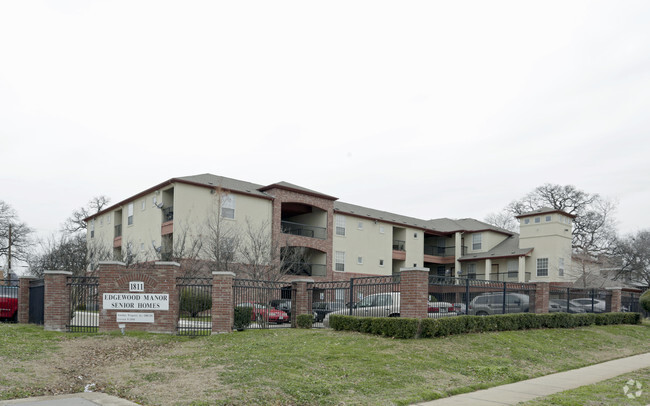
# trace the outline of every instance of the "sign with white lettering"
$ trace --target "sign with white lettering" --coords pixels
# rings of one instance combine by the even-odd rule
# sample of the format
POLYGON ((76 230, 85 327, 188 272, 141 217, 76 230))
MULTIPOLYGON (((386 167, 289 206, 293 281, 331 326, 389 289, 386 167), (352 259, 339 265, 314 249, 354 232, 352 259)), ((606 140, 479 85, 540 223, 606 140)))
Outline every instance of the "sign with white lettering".
POLYGON ((155 294, 133 293, 104 293, 102 308, 105 310, 169 310, 169 294, 155 294))
POLYGON ((128 322, 135 323, 154 323, 154 313, 144 313, 122 312, 116 312, 116 321, 119 323, 130 323, 128 322))
POLYGON ((132 281, 130 282, 129 283, 129 291, 132 292, 144 292, 144 282, 136 281, 132 281))

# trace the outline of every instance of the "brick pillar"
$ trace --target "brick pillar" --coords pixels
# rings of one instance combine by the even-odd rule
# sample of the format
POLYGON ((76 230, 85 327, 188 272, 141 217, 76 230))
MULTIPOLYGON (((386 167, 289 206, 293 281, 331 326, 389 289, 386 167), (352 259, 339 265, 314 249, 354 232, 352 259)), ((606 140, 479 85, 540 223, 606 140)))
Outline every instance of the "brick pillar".
POLYGON ((212 272, 213 279, 212 286, 212 308, 211 312, 212 318, 212 334, 219 333, 231 333, 234 322, 234 309, 233 286, 233 281, 236 275, 231 272, 212 272))
POLYGON ((611 310, 608 311, 615 312, 620 312, 621 310, 622 305, 621 300, 621 289, 619 288, 615 288, 611 289, 611 310))
POLYGON ((297 316, 304 314, 312 314, 313 312, 310 306, 311 302, 307 288, 308 283, 312 283, 315 281, 311 279, 300 279, 292 281, 292 295, 291 326, 296 329, 297 325, 297 316))
POLYGON ((29 303, 30 281, 37 279, 34 277, 24 276, 19 279, 18 306, 18 323, 27 324, 29 321, 29 303))
POLYGON ((400 305, 400 316, 411 318, 426 318, 428 315, 428 277, 429 273, 427 268, 401 268, 400 290, 401 294, 400 305))
POLYGON ((536 282, 536 289, 534 293, 534 299, 533 303, 529 303, 529 306, 534 304, 534 309, 530 312, 539 313, 548 313, 549 303, 549 283, 545 282, 536 282))
POLYGON ((44 271, 44 329, 47 331, 66 331, 70 318, 70 305, 69 288, 67 285, 67 277, 72 276, 72 272, 62 271, 44 271))

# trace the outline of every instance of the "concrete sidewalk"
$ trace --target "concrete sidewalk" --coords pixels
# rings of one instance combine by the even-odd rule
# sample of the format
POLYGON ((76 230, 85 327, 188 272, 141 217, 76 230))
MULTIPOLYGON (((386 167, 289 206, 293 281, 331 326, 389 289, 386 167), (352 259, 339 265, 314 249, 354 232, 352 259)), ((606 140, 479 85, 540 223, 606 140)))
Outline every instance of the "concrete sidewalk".
POLYGON ((17 399, 5 401, 0 401, 0 406, 9 405, 32 406, 120 406, 137 406, 137 404, 117 397, 97 392, 84 392, 86 393, 69 394, 65 395, 36 397, 21 399, 17 399))
POLYGON ((623 358, 573 370, 558 373, 510 384, 436 400, 418 404, 422 406, 473 405, 480 406, 513 405, 540 397, 545 396, 599 382, 640 369, 650 367, 650 353, 623 358))

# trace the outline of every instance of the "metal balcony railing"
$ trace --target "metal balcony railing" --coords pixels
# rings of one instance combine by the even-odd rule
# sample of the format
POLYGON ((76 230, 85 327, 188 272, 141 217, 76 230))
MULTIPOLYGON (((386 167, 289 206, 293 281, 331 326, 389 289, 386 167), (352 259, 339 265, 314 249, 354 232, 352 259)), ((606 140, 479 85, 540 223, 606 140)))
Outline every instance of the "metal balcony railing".
POLYGON ((314 226, 298 223, 286 221, 281 222, 282 233, 301 236, 326 240, 327 236, 327 229, 323 227, 314 226))
POLYGON ((405 251, 405 241, 399 240, 394 240, 393 243, 393 250, 396 251, 405 251))
POLYGON ((326 264, 313 264, 307 263, 297 262, 295 263, 289 263, 285 264, 285 268, 289 274, 297 275, 316 276, 326 276, 326 264))
POLYGON ((117 238, 122 236, 122 225, 120 224, 116 225, 114 227, 115 232, 114 237, 115 238, 117 238))
MULTIPOLYGON (((455 246, 441 247, 440 246, 424 245, 424 254, 427 255, 445 257, 455 257, 455 246)), ((467 247, 463 246, 461 255, 465 255, 466 249, 467 247)))
MULTIPOLYGON (((509 282, 516 282, 518 279, 518 272, 504 272, 506 273, 492 274, 490 276, 490 280, 494 281, 509 282)), ((525 277, 524 281, 529 281, 531 276, 531 272, 525 272, 525 277)))

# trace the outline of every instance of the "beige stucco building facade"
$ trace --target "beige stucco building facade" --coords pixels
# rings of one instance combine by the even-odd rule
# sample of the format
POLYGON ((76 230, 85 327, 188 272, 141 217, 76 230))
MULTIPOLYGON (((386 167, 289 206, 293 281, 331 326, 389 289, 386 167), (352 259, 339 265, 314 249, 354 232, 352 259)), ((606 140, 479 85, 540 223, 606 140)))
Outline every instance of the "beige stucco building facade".
MULTIPOLYGON (((284 248, 298 248, 302 256, 291 265, 290 273, 311 277, 317 280, 340 280, 358 276, 391 275, 406 267, 427 267, 431 275, 454 276, 513 282, 543 281, 550 282, 572 282, 566 270, 570 268, 572 215, 552 209, 544 209, 518 216, 520 223, 520 235, 476 220, 440 218, 424 220, 342 202, 335 197, 285 182, 265 186, 208 174, 171 179, 132 196, 88 218, 88 245, 110 247, 113 259, 122 260, 128 255, 144 260, 163 259, 172 253, 181 237, 189 242, 208 238, 211 228, 218 226, 232 235, 245 236, 248 230, 254 230, 284 248)), ((243 245, 253 243, 242 238, 243 245)))

